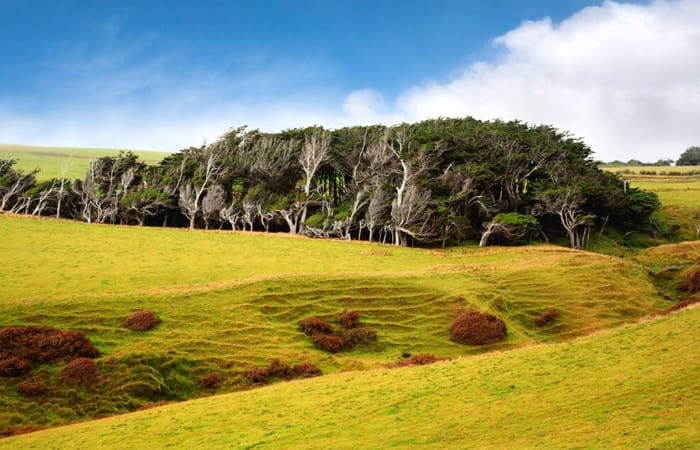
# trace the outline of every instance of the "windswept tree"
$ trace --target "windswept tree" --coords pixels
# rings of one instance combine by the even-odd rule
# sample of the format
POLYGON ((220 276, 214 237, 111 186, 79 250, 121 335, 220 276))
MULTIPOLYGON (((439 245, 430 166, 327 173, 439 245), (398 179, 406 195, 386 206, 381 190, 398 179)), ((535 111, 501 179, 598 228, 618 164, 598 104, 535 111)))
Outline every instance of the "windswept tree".
POLYGON ((691 146, 683 152, 677 160, 676 163, 677 166, 691 166, 700 165, 700 147, 696 146, 691 146))

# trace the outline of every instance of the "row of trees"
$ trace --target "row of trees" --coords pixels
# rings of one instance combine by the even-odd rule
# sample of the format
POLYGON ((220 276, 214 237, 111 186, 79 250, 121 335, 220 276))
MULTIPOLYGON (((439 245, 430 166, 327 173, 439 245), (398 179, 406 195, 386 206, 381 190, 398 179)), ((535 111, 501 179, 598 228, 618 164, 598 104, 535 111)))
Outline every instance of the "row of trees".
POLYGON ((472 118, 432 120, 395 126, 348 127, 330 131, 317 126, 272 134, 240 128, 229 131, 213 144, 185 149, 164 159, 158 166, 147 166, 131 153, 93 160, 83 180, 54 179, 37 183, 34 172, 26 174, 13 169, 14 160, 0 160, 0 209, 17 213, 71 218, 90 222, 279 231, 310 236, 380 241, 403 245, 443 246, 472 238, 484 245, 492 242, 565 236, 572 247, 583 248, 594 226, 602 233, 606 226, 627 230, 645 227, 659 202, 654 194, 625 187, 615 175, 599 171, 590 158, 590 149, 582 142, 549 126, 530 126, 518 121, 480 121, 472 118))

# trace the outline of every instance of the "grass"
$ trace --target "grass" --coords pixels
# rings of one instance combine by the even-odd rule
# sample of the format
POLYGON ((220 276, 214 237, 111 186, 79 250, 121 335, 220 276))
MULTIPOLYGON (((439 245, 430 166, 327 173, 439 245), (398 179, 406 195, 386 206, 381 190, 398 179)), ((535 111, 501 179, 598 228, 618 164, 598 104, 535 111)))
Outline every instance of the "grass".
POLYGON ((39 404, 14 392, 19 379, 0 379, 0 433, 31 425, 48 426, 135 410, 149 402, 182 400, 211 394, 197 380, 215 371, 223 380, 217 394, 248 388, 241 375, 245 368, 279 359, 288 364, 311 362, 326 372, 375 369, 400 359, 403 353, 428 353, 451 358, 497 350, 508 350, 545 342, 558 342, 632 321, 671 304, 658 296, 645 265, 608 256, 550 246, 487 248, 466 247, 435 251, 346 242, 239 233, 98 225, 60 220, 19 217, 0 214, 0 248, 4 265, 0 275, 0 315, 3 325, 47 325, 85 331, 102 353, 96 365, 107 376, 103 384, 78 389, 64 386, 56 375, 62 364, 36 368, 32 375, 46 383, 49 393, 39 404), (313 315, 333 322, 344 309, 359 310, 362 322, 378 331, 379 341, 335 356, 316 350, 309 339, 297 330, 297 321, 313 315), (482 348, 458 345, 449 340, 449 327, 453 319, 468 306, 492 313, 506 320, 509 334, 507 341, 482 348), (146 333, 131 332, 120 325, 133 310, 153 309, 163 321, 156 330, 146 333), (534 327, 534 319, 552 306, 560 311, 560 320, 542 328, 534 327))
POLYGON ((0 447, 17 449, 44 448, 293 448, 658 448, 688 449, 700 447, 700 432, 696 408, 700 401, 700 359, 696 356, 700 340, 700 308, 696 307, 657 319, 586 337, 569 343, 541 345, 508 352, 469 357, 422 367, 335 374, 318 379, 283 383, 251 391, 211 397, 92 422, 88 422, 0 440, 0 447))
MULTIPOLYGON (((38 180, 48 180, 52 178, 60 178, 65 164, 67 179, 83 179, 91 161, 97 158, 105 156, 117 156, 122 149, 81 148, 65 147, 48 147, 5 144, 0 144, 0 158, 13 158, 19 160, 14 168, 21 169, 26 173, 36 168, 40 168, 40 172, 36 175, 38 180)), ((140 150, 132 150, 141 160, 148 164, 158 164, 168 153, 140 150)))

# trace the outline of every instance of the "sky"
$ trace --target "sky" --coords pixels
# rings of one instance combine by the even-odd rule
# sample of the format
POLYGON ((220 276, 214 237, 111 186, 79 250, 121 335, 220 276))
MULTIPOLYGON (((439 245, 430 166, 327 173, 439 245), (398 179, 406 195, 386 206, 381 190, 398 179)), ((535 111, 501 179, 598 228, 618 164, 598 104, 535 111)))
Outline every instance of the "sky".
POLYGON ((700 144, 700 0, 595 1, 591 0, 374 0, 142 1, 0 0, 0 143, 174 151, 215 141, 222 134, 241 125, 270 132, 319 124, 331 128, 382 123, 388 125, 440 117, 519 120, 535 125, 547 124, 580 138, 592 148, 595 158, 604 161, 637 159, 651 162, 664 158, 676 159, 687 147, 700 144))

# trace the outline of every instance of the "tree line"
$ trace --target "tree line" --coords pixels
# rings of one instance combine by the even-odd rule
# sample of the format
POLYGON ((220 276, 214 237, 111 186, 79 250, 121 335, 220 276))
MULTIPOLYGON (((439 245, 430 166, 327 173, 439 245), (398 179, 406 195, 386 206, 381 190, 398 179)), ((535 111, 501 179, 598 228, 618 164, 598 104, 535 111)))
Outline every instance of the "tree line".
POLYGON ((547 125, 532 126, 519 121, 482 121, 470 117, 457 119, 439 119, 393 126, 357 126, 330 130, 315 126, 268 133, 242 128, 232 129, 212 144, 184 149, 149 167, 130 151, 93 160, 83 180, 60 178, 37 182, 36 170, 26 174, 14 168, 14 159, 0 159, 0 211, 67 218, 101 223, 278 232, 317 237, 376 241, 405 246, 445 246, 472 239, 482 245, 536 239, 566 238, 572 248, 584 248, 592 232, 603 233, 607 226, 625 231, 646 229, 659 203, 655 194, 628 187, 616 175, 600 171, 591 158, 591 150, 581 140, 547 125))

